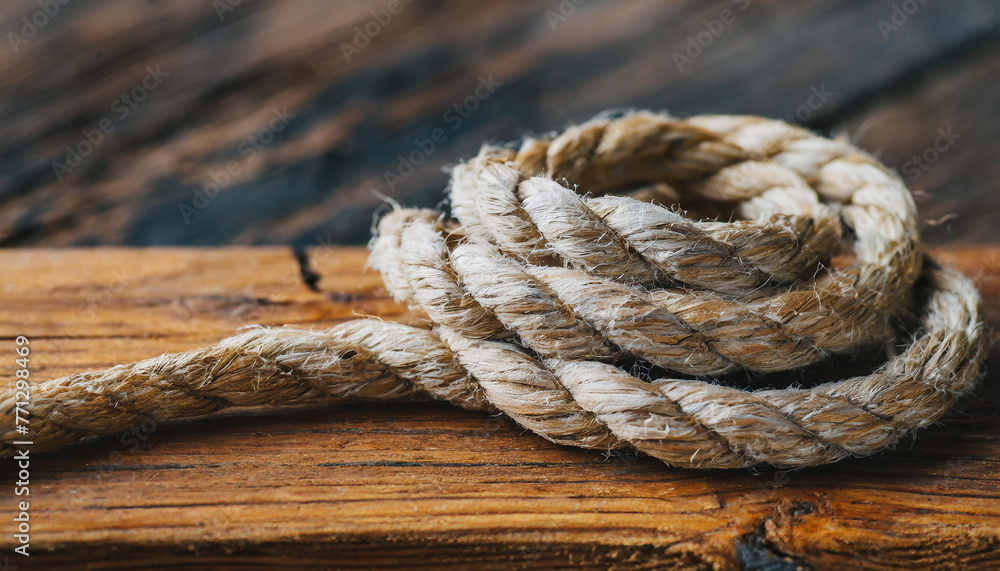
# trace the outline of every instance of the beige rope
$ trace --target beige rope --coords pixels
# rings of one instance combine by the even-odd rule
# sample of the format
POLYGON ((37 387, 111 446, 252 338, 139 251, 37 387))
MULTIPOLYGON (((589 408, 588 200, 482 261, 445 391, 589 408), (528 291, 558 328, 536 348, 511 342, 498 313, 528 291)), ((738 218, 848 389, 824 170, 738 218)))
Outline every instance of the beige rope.
MULTIPOLYGON (((633 447, 676 467, 731 468, 764 463, 790 467, 816 465, 883 450, 917 428, 933 423, 980 380, 989 343, 977 293, 967 278, 923 259, 913 198, 895 175, 859 149, 783 123, 752 117, 698 117, 682 120, 647 112, 614 119, 598 118, 550 139, 525 141, 518 149, 488 147, 453 171, 449 193, 456 222, 429 210, 397 209, 381 219, 371 260, 396 298, 408 304, 422 328, 364 318, 322 332, 256 328, 206 348, 40 383, 34 388, 33 449, 44 450, 136 426, 149 416, 159 421, 203 415, 229 406, 439 399, 473 410, 502 411, 526 428, 556 443, 599 449, 633 447), (720 385, 709 377, 734 370, 770 372, 793 369, 883 343, 894 333, 891 325, 912 314, 919 323, 916 333, 896 332, 909 345, 873 374, 807 388, 748 392, 720 385), (665 206, 629 197, 651 194, 635 187, 654 183, 689 201, 712 201, 732 207, 739 219, 727 222, 690 220, 665 206), (846 236, 853 237, 854 264, 837 270, 829 264, 846 236), (639 362, 653 368, 655 378, 640 378, 624 370, 639 362)), ((3 393, 1 455, 14 453, 14 394, 3 393)))

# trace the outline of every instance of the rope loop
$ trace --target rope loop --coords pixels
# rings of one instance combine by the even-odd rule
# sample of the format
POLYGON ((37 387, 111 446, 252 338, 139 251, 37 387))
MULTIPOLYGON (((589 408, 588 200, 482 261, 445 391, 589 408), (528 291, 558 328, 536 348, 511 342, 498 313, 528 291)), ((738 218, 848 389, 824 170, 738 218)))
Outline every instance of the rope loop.
MULTIPOLYGON (((936 421, 980 380, 989 342, 978 293, 968 279, 925 258, 913 198, 896 174, 859 149, 779 121, 743 116, 704 116, 681 119, 645 111, 613 118, 600 117, 550 137, 524 140, 517 148, 488 145, 452 170, 448 191, 453 219, 438 211, 397 208, 382 218, 372 242, 371 262, 396 300, 408 305, 419 327, 360 318, 323 332, 257 328, 202 349, 45 382, 36 389, 35 449, 40 450, 126 429, 151 416, 160 421, 202 414, 230 406, 357 401, 446 400, 472 410, 503 412, 524 427, 556 443, 603 450, 631 447, 677 467, 738 468, 764 463, 785 467, 813 466, 885 450, 916 429, 936 421), (893 339, 908 344, 871 374, 808 387, 746 391, 724 385, 717 377, 731 372, 772 373, 794 370, 883 345, 893 339), (689 218, 675 203, 716 214, 704 219, 689 218), (851 256, 840 256, 849 239, 851 256)), ((12 455, 17 435, 11 430, 0 438, 0 455, 12 455)), ((3 395, 2 411, 13 416, 14 395, 3 395)))

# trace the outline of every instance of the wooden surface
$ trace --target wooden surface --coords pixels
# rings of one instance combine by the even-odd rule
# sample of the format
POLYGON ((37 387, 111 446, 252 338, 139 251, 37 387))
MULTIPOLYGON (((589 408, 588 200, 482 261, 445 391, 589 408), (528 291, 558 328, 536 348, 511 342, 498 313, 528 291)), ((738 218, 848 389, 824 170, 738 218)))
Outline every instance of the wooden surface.
POLYGON ((878 27, 880 20, 891 24, 900 0, 713 0, 634 1, 572 0, 473 2, 450 0, 409 2, 348 62, 342 49, 390 0, 209 1, 205 0, 70 2, 15 53, 7 37, 39 9, 37 0, 6 0, 0 4, 0 227, 0 245, 187 245, 365 243, 378 192, 415 207, 438 204, 447 179, 442 167, 474 154, 483 140, 515 140, 526 133, 559 129, 609 108, 639 107, 668 110, 674 114, 745 113, 791 119, 807 103, 800 122, 827 133, 843 132, 896 168, 922 196, 921 213, 928 221, 957 216, 924 230, 934 244, 1000 242, 995 220, 1000 201, 996 186, 1000 173, 1000 3, 993 0, 919 2, 915 14, 895 16, 899 30, 878 27), (107 117, 115 128, 77 168, 59 180, 52 166, 107 117), (383 175, 440 127, 448 137, 404 180, 390 189, 383 175), (178 210, 235 161, 238 170, 222 192, 188 224, 178 210), (170 74, 124 119, 113 108, 120 95, 141 83, 150 65, 170 74), (673 60, 727 8, 736 17, 681 72, 673 60), (275 108, 296 115, 258 154, 240 154, 241 144, 269 124, 275 108), (473 94, 482 75, 502 84, 458 125, 445 116, 451 107, 473 94), (914 180, 908 160, 934 146, 941 128, 959 136, 914 180), (224 1, 239 5, 219 16, 215 8, 224 1), (561 21, 561 4, 580 5, 561 21))
MULTIPOLYGON (((365 252, 327 246, 367 242, 372 213, 384 194, 412 206, 436 206, 448 178, 441 168, 474 154, 481 143, 563 128, 609 108, 644 107, 678 114, 749 113, 793 120, 828 134, 842 133, 900 171, 917 196, 930 243, 977 245, 940 251, 939 257, 978 277, 992 323, 1000 325, 1000 261, 997 181, 1000 177, 1000 4, 992 0, 924 3, 894 30, 879 30, 901 0, 585 1, 561 19, 551 15, 576 2, 409 2, 348 62, 342 50, 389 0, 294 1, 120 0, 68 3, 15 50, 9 38, 40 10, 37 0, 0 2, 0 352, 0 373, 11 378, 15 335, 31 337, 33 376, 38 380, 207 344, 251 323, 325 327, 360 314, 405 320, 407 315, 387 298, 376 274, 361 273, 365 252), (27 250, 15 246, 281 244, 265 249, 27 250), (114 129, 61 181, 54 166, 106 118, 114 129), (736 16, 681 72, 673 58, 727 8, 736 16), (385 176, 439 127, 448 137, 392 189, 385 176), (123 118, 117 98, 141 84, 150 67, 168 74, 123 118), (483 76, 501 84, 458 123, 447 111, 473 94, 483 76), (187 221, 179 209, 235 164, 220 192, 187 221), (285 108, 293 117, 253 154, 240 151, 285 108), (934 148, 942 131, 957 134, 924 170, 913 171, 912 157, 934 148), (299 261, 288 246, 306 247, 321 290, 310 289, 299 261)), ((946 421, 881 457, 797 472, 684 473, 632 455, 612 456, 556 447, 499 419, 438 405, 346 407, 236 415, 158 427, 146 433, 32 458, 32 564, 11 554, 14 495, 0 493, 1 568, 156 568, 413 566, 620 565, 735 568, 1000 567, 1000 392, 995 374, 946 421)), ((13 480, 13 462, 1 462, 6 483, 13 480)))
MULTIPOLYGON (((14 461, 3 459, 4 491, 0 496, 1 560, 22 569, 101 569, 336 568, 375 567, 476 568, 562 565, 709 568, 998 568, 1000 560, 1000 353, 993 351, 989 378, 974 397, 962 400, 945 421, 882 456, 794 472, 707 472, 670 469, 651 459, 558 447, 517 428, 509 420, 459 410, 444 404, 373 405, 241 414, 163 425, 132 435, 31 457, 31 560, 12 554, 14 461)), ((317 292, 306 286, 297 257, 288 248, 13 250, 1 250, 0 372, 7 383, 12 376, 15 335, 29 336, 34 381, 208 344, 250 323, 323 328, 360 314, 405 321, 407 315, 387 297, 376 274, 361 272, 366 255, 362 249, 319 248, 308 252, 308 266, 320 277, 317 292)), ((939 249, 935 257, 974 276, 985 296, 990 323, 1000 325, 1000 247, 939 249)))

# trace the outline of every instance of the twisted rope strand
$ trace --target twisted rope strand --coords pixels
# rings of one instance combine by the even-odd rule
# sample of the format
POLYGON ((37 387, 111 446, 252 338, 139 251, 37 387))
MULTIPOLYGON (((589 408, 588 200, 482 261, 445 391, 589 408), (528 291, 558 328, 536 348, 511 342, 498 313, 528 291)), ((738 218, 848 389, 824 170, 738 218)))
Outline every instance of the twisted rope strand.
MULTIPOLYGON (((224 408, 260 405, 445 400, 471 410, 505 413, 523 427, 556 443, 602 450, 631 447, 676 467, 735 468, 765 463, 787 467, 811 466, 882 451, 917 429, 936 421, 980 380, 989 343, 978 294, 967 278, 922 259, 913 198, 893 173, 856 148, 783 123, 752 117, 707 116, 681 119, 643 112, 590 121, 551 138, 525 140, 518 149, 488 147, 453 170, 449 193, 458 225, 432 210, 396 209, 381 220, 370 260, 396 299, 409 305, 421 328, 363 318, 321 332, 257 327, 209 347, 43 382, 34 387, 33 438, 39 451, 129 429, 152 417, 159 422, 207 414, 224 408), (709 377, 736 370, 788 371, 889 339, 893 319, 912 311, 920 323, 905 349, 872 374, 806 388, 744 391, 718 384, 709 377), (626 196, 638 185, 665 185, 682 197, 734 205, 737 220, 695 222, 668 208, 626 196), (641 378, 623 370, 630 359, 705 378, 641 378), (827 265, 849 233, 857 262, 843 269, 827 265)), ((14 394, 0 393, 0 410, 7 420, 0 435, 0 456, 15 453, 14 394)))
MULTIPOLYGON (((556 359, 541 362, 510 342, 469 339, 443 326, 434 331, 370 319, 347 322, 324 332, 260 327, 224 340, 215 346, 40 383, 35 390, 35 450, 53 449, 91 436, 125 431, 148 417, 161 422, 200 415, 233 406, 437 399, 446 400, 472 410, 502 410, 531 431, 558 443, 601 449, 630 445, 677 467, 729 468, 763 463, 791 467, 828 463, 851 455, 868 455, 887 448, 912 431, 934 422, 978 382, 988 346, 979 297, 969 280, 949 269, 927 268, 927 288, 931 293, 921 316, 921 333, 905 351, 873 374, 810 388, 746 392, 701 381, 662 378, 648 383, 605 363, 556 359)), ((0 435, 0 455, 12 455, 18 435, 11 428, 0 435)), ((13 408, 13 396, 6 396, 0 408, 13 408)))
POLYGON ((805 289, 743 303, 730 300, 710 292, 664 289, 650 291, 558 266, 526 266, 485 242, 467 241, 448 251, 443 235, 434 236, 433 225, 418 220, 408 223, 415 215, 404 209, 386 216, 388 223, 379 230, 388 232, 420 226, 405 239, 406 251, 379 251, 386 246, 375 243, 374 256, 381 260, 394 260, 403 267, 395 274, 426 277, 418 286, 412 282, 404 288, 392 289, 398 299, 431 316, 431 320, 486 338, 505 328, 517 334, 526 346, 546 357, 608 359, 625 353, 677 371, 705 375, 721 374, 739 367, 760 371, 780 371, 816 363, 831 353, 850 352, 885 338, 887 323, 885 316, 855 301, 850 284, 825 275, 814 289, 805 289), (430 240, 438 246, 432 251, 424 247, 419 258, 410 254, 430 240))
MULTIPOLYGON (((762 196, 763 189, 786 186, 796 176, 809 184, 819 197, 841 206, 841 216, 857 237, 854 247, 858 258, 858 300, 877 309, 894 307, 906 296, 920 273, 919 234, 915 207, 911 195, 897 176, 869 155, 848 144, 819 137, 806 130, 778 121, 746 116, 701 116, 684 120, 641 111, 616 120, 598 119, 570 129, 549 141, 533 139, 512 159, 522 173, 542 173, 595 194, 638 182, 662 181, 713 200, 744 201, 762 196), (748 162, 773 164, 758 174, 748 162)), ((456 194, 455 187, 472 179, 470 174, 453 180, 452 203, 462 202, 468 191, 456 194)), ((469 207, 454 210, 460 221, 475 215, 469 207)))

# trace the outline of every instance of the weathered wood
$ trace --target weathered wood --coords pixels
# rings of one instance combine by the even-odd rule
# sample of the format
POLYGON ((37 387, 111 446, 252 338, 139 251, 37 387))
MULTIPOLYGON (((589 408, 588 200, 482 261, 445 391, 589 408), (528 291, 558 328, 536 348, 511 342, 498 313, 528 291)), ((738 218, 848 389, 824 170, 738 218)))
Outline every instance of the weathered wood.
MULTIPOLYGON (((10 45, 0 49, 0 240, 9 245, 175 245, 365 243, 378 191, 415 207, 438 204, 447 179, 441 168, 474 154, 483 140, 514 140, 526 133, 558 129, 609 108, 644 107, 685 115, 704 113, 750 113, 797 120, 833 132, 846 127, 863 148, 883 152, 888 163, 903 170, 905 161, 934 143, 936 129, 951 125, 962 137, 915 185, 933 195, 927 215, 959 214, 948 235, 937 229, 931 237, 984 243, 999 239, 991 218, 997 206, 998 88, 1000 5, 993 1, 925 2, 895 30, 879 28, 879 21, 891 22, 900 0, 653 2, 410 2, 384 26, 374 25, 371 10, 385 10, 389 0, 338 2, 244 2, 219 17, 216 3, 204 0, 72 2, 15 52, 10 45), (52 167, 106 118, 115 127, 79 165, 59 180, 52 167), (448 136, 402 181, 389 186, 385 172, 400 174, 398 157, 422 152, 414 140, 427 140, 439 127, 448 136), (122 119, 115 100, 142 82, 150 65, 170 74, 122 119), (706 32, 706 22, 718 22, 724 9, 734 17, 681 71, 673 55, 687 56, 689 39, 706 32), (239 152, 283 108, 296 116, 257 152, 239 152), (445 113, 474 93, 481 75, 502 84, 465 117, 445 113), (221 193, 186 221, 178 206, 196 204, 195 190, 228 178, 221 193), (370 23, 380 32, 347 62, 342 45, 370 23), (560 20, 563 3, 573 11, 560 20), (225 174, 232 161, 238 173, 225 174)), ((17 0, 0 4, 2 31, 19 33, 22 17, 40 10, 35 0, 17 0)))
POLYGON ((916 90, 908 81, 894 86, 873 100, 861 101, 843 116, 829 118, 824 126, 842 124, 844 133, 853 138, 864 148, 878 155, 884 163, 896 169, 906 183, 915 193, 922 217, 931 222, 923 228, 923 238, 930 243, 947 244, 957 241, 997 243, 1000 239, 1000 231, 994 221, 995 213, 1000 211, 1000 193, 996 192, 995 182, 1000 176, 1000 162, 987 158, 1000 149, 1000 129, 995 128, 1000 120, 1000 83, 994 79, 1000 75, 1000 42, 963 56, 960 62, 939 63, 925 72, 935 78, 916 90))
MULTIPOLYGON (((1000 361, 993 352, 993 371, 975 397, 963 400, 947 420, 882 456, 794 472, 701 472, 670 469, 651 459, 558 447, 517 428, 506 418, 482 416, 441 404, 347 406, 236 414, 159 426, 145 432, 31 457, 31 560, 11 554, 16 499, 9 484, 0 496, 0 547, 8 562, 21 568, 169 568, 214 569, 226 566, 345 568, 366 566, 499 568, 560 565, 713 568, 794 564, 819 568, 995 568, 1000 565, 1000 361)), ((363 313, 404 321, 408 315, 387 297, 377 274, 361 271, 366 254, 362 249, 312 249, 308 265, 321 276, 316 292, 305 285, 296 256, 285 248, 0 250, 0 372, 10 383, 16 334, 30 337, 32 378, 40 380, 211 343, 251 322, 322 328, 363 313)), ((985 295, 990 323, 1000 323, 1000 247, 941 250, 936 257, 973 275, 985 295)), ((13 460, 2 463, 5 483, 14 481, 13 460)))

